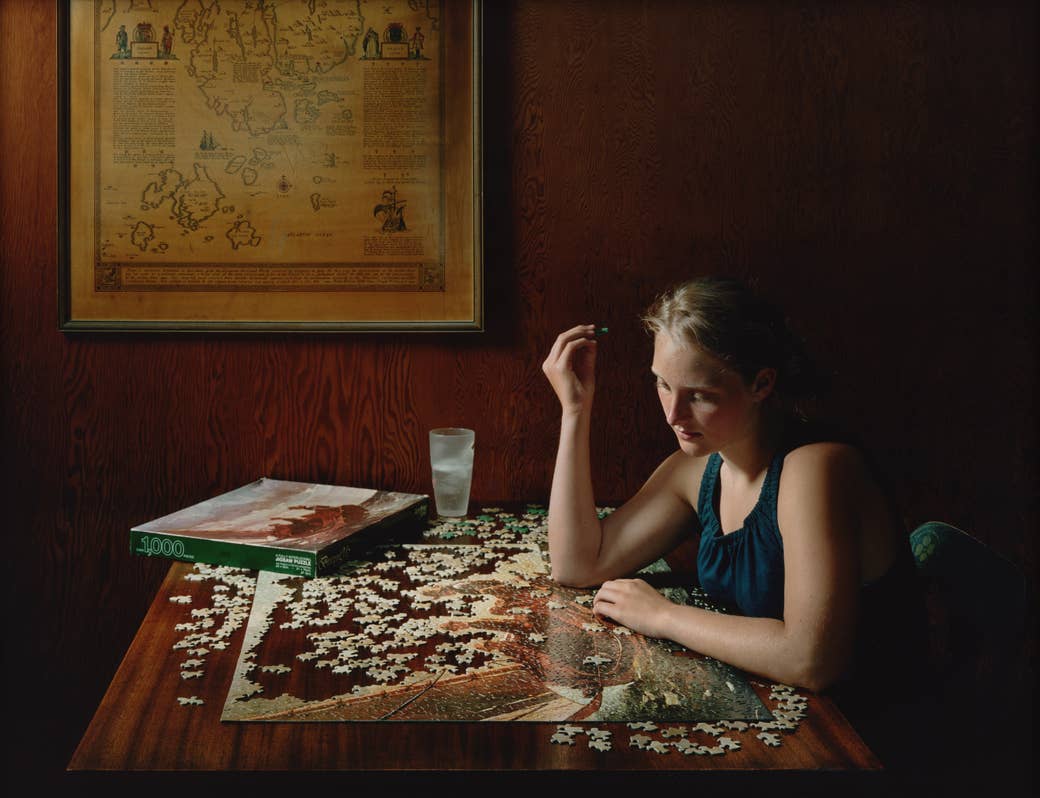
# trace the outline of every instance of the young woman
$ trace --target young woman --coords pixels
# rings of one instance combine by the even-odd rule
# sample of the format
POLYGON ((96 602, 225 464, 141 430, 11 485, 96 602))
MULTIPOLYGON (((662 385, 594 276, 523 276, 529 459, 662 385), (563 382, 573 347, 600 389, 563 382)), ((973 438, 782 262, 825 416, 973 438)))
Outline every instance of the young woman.
POLYGON ((559 335, 542 367, 562 406, 561 432, 548 515, 550 557, 554 579, 573 586, 600 586, 592 608, 599 615, 649 636, 666 638, 761 677, 817 691, 861 681, 885 687, 905 682, 924 654, 923 608, 906 533, 860 449, 814 431, 794 411, 813 382, 811 368, 780 313, 738 281, 709 277, 685 283, 659 298, 643 318, 654 339, 652 370, 666 422, 675 433, 678 449, 663 461, 632 499, 602 520, 597 518, 591 476, 589 445, 597 345, 592 325, 579 325, 559 335), (632 574, 672 550, 688 535, 700 532, 697 563, 700 583, 709 595, 736 610, 726 614, 675 604, 632 574))

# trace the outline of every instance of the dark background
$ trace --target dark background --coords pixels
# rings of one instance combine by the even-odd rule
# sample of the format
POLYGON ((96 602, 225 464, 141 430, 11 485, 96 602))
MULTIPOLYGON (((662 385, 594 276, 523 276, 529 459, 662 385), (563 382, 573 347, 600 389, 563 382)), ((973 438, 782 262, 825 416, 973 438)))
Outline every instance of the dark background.
POLYGON ((598 502, 622 502, 674 446, 649 381, 650 344, 637 317, 656 292, 683 277, 720 271, 753 277, 789 314, 823 361, 839 372, 832 409, 853 423, 891 476, 909 524, 940 518, 967 529, 1035 577, 1037 516, 1035 303, 1037 298, 1036 9, 1033 3, 772 2, 488 2, 484 47, 486 206, 486 331, 482 333, 305 335, 63 334, 57 320, 58 88, 55 2, 3 0, 0 9, 0 273, 3 473, 6 551, 5 709, 18 736, 8 745, 9 769, 60 775, 143 616, 168 564, 128 554, 129 527, 263 476, 429 492, 426 431, 436 425, 465 425, 477 430, 476 502, 548 499, 558 408, 539 367, 557 331, 585 320, 611 326, 601 346, 593 447, 598 502))

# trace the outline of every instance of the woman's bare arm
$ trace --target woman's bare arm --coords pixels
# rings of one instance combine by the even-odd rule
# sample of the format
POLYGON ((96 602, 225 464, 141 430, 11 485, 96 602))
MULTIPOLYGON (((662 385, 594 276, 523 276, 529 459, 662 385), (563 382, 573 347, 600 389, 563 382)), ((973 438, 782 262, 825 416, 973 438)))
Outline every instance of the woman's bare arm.
POLYGON ((690 486, 697 487, 704 464, 676 451, 660 465, 634 496, 600 522, 598 535, 589 535, 587 539, 597 540, 597 545, 579 551, 571 543, 573 531, 563 524, 549 525, 550 555, 554 580, 574 586, 597 586, 606 580, 628 575, 673 550, 696 526, 696 512, 691 503, 690 486))
POLYGON ((562 403, 561 429, 548 512, 548 537, 553 576, 557 581, 576 586, 589 586, 610 578, 631 573, 674 547, 695 513, 688 496, 690 488, 683 480, 699 484, 698 469, 703 470, 703 463, 694 463, 679 451, 663 463, 634 497, 602 522, 597 516, 591 475, 590 438, 596 347, 592 325, 582 325, 560 334, 542 368, 562 403))
POLYGON ((869 478, 856 451, 836 444, 817 444, 794 451, 785 460, 777 513, 784 541, 785 601, 783 620, 726 615, 672 603, 642 580, 614 580, 603 585, 594 602, 594 611, 650 636, 666 638, 747 671, 788 684, 821 691, 841 676, 851 660, 855 633, 860 576, 858 538, 860 531, 856 501, 862 480, 869 478))

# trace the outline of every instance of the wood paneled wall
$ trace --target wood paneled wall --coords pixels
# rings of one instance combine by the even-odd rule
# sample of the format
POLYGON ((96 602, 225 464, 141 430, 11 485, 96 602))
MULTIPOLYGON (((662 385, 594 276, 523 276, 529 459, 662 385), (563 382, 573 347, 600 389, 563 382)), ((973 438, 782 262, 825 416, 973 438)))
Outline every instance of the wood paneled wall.
POLYGON ((165 570, 165 564, 128 555, 129 526, 262 476, 428 491, 425 434, 432 425, 469 425, 477 430, 476 500, 547 499, 558 412, 539 365, 557 331, 586 319, 611 326, 601 348, 594 440, 595 478, 601 503, 624 500, 674 444, 647 379, 650 348, 636 317, 659 289, 688 275, 723 271, 751 276, 786 308, 822 358, 840 372, 833 406, 856 424, 892 475, 909 521, 943 518, 969 529, 1032 573, 1036 563, 1036 337, 1031 325, 1037 293, 1036 11, 1030 3, 689 2, 678 0, 488 3, 485 35, 487 331, 483 334, 295 336, 175 335, 65 335, 56 330, 57 87, 54 2, 4 0, 0 12, 0 228, 3 402, 2 445, 8 584, 6 663, 12 716, 24 731, 11 759, 42 772, 59 772, 88 721, 165 570))

